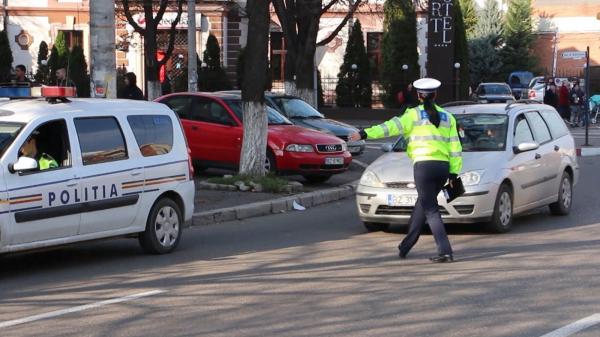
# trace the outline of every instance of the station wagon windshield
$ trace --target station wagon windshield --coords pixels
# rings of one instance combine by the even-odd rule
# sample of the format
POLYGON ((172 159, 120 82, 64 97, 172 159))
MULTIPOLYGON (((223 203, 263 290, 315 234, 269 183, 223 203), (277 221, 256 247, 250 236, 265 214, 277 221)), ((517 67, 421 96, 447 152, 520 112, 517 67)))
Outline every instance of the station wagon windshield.
POLYGON ((310 105, 300 99, 288 97, 281 97, 277 98, 271 98, 283 112, 290 118, 324 118, 324 116, 316 110, 310 105))
MULTIPOLYGON (((291 125, 292 123, 278 112, 272 108, 267 107, 268 123, 270 125, 291 125)), ((239 119, 239 120, 243 122, 242 102, 240 101, 227 100, 225 101, 239 119)))
MULTIPOLYGON (((504 115, 492 114, 465 114, 463 115, 455 115, 461 141, 463 152, 477 152, 500 151, 504 151, 506 147, 506 143, 508 124, 508 117, 504 115)), ((406 152, 407 142, 402 138, 394 145, 394 152, 406 152)))
POLYGON ((10 146, 16 137, 23 126, 22 124, 14 123, 0 123, 0 155, 4 154, 5 150, 10 146))
POLYGON ((504 85, 484 85, 479 88, 477 93, 480 95, 512 95, 511 90, 508 86, 504 85))

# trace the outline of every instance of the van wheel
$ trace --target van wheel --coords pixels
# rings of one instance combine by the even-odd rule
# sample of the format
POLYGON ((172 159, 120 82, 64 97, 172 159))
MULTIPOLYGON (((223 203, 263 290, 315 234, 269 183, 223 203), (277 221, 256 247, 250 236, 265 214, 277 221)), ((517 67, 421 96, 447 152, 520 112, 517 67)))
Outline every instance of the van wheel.
POLYGON ((180 241, 182 233, 182 213, 179 206, 172 200, 168 198, 162 198, 152 208, 147 222, 145 231, 139 234, 139 241, 141 246, 145 252, 153 254, 164 254, 169 253, 177 247, 180 241))
POLYGON ((387 232, 389 229, 389 225, 390 224, 384 223, 364 222, 364 225, 367 231, 369 232, 373 232, 382 231, 387 232))
POLYGON ((492 231, 498 233, 503 233, 507 232, 511 229, 513 217, 513 197, 511 188, 506 184, 502 184, 499 189, 495 204, 492 220, 488 225, 488 228, 492 231))
POLYGON ((550 211, 552 215, 557 215, 561 216, 568 215, 570 212, 572 204, 572 180, 570 174, 565 171, 562 176, 559 188, 558 198, 557 202, 553 203, 549 205, 550 211))

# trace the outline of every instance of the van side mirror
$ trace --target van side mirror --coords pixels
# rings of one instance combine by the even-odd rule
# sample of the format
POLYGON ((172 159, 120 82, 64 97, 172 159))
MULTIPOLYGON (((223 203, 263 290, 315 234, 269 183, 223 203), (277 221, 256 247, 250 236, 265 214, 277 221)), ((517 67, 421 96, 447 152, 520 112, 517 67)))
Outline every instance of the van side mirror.
POLYGON ((26 172, 33 171, 38 169, 38 163, 35 159, 23 156, 19 157, 16 163, 10 164, 9 163, 8 167, 10 173, 22 172, 26 172))
POLYGON ((517 146, 513 147, 513 152, 516 154, 536 150, 539 148, 539 144, 538 144, 534 142, 523 142, 525 143, 521 143, 517 146))
POLYGON ((394 144, 390 143, 386 143, 381 146, 381 150, 384 152, 388 153, 389 152, 393 152, 393 150, 394 144))

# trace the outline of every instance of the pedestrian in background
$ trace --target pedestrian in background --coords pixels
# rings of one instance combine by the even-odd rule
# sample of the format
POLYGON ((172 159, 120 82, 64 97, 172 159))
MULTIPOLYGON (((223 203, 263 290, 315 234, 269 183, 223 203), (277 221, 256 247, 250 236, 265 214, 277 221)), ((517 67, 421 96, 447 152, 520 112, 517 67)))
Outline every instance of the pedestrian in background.
POLYGON ((582 114, 585 109, 585 93, 581 88, 578 82, 576 82, 573 87, 570 93, 571 114, 571 118, 570 120, 573 127, 579 126, 582 121, 582 114))
POLYGON ((562 84, 559 89, 558 96, 558 111, 562 118, 568 121, 569 121, 570 117, 570 99, 569 97, 570 91, 567 85, 567 81, 563 81, 562 84))
POLYGON ((124 75, 124 80, 125 86, 120 96, 120 98, 136 100, 144 100, 144 96, 142 91, 137 85, 137 77, 133 72, 129 72, 124 75))
POLYGON ((436 91, 441 84, 437 79, 425 78, 414 82, 414 86, 422 104, 416 107, 407 109, 402 116, 393 118, 382 124, 373 126, 351 135, 349 140, 354 141, 362 139, 376 139, 402 135, 408 142, 407 153, 414 163, 414 179, 418 195, 416 203, 411 216, 409 232, 399 246, 399 258, 404 259, 419 238, 425 222, 430 226, 438 248, 438 255, 430 258, 433 263, 444 263, 453 261, 453 252, 439 210, 437 197, 449 178, 451 186, 457 182, 457 176, 462 168, 462 148, 455 118, 435 103, 436 91))
POLYGON ((555 84, 553 83, 549 83, 544 95, 544 104, 550 105, 551 106, 558 110, 558 102, 557 89, 555 84))
POLYGON ((15 79, 16 85, 21 86, 30 86, 31 82, 26 76, 26 68, 24 65, 20 64, 15 67, 15 79))

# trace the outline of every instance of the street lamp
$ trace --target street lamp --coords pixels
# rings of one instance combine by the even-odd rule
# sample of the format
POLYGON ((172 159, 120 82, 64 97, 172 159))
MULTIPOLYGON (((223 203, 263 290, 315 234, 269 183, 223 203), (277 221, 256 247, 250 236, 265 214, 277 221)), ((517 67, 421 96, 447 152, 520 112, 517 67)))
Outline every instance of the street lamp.
POLYGON ((408 69, 408 65, 407 64, 403 64, 402 66, 403 82, 403 86, 406 87, 407 83, 406 84, 407 80, 406 75, 408 69))
POLYGON ((457 101, 459 100, 460 92, 460 70, 461 64, 458 62, 457 61, 454 65, 455 73, 455 100, 457 101))
POLYGON ((358 64, 352 64, 351 67, 351 83, 350 83, 352 88, 351 92, 352 98, 353 107, 356 107, 356 102, 358 94, 358 90, 359 85, 357 79, 358 64))

